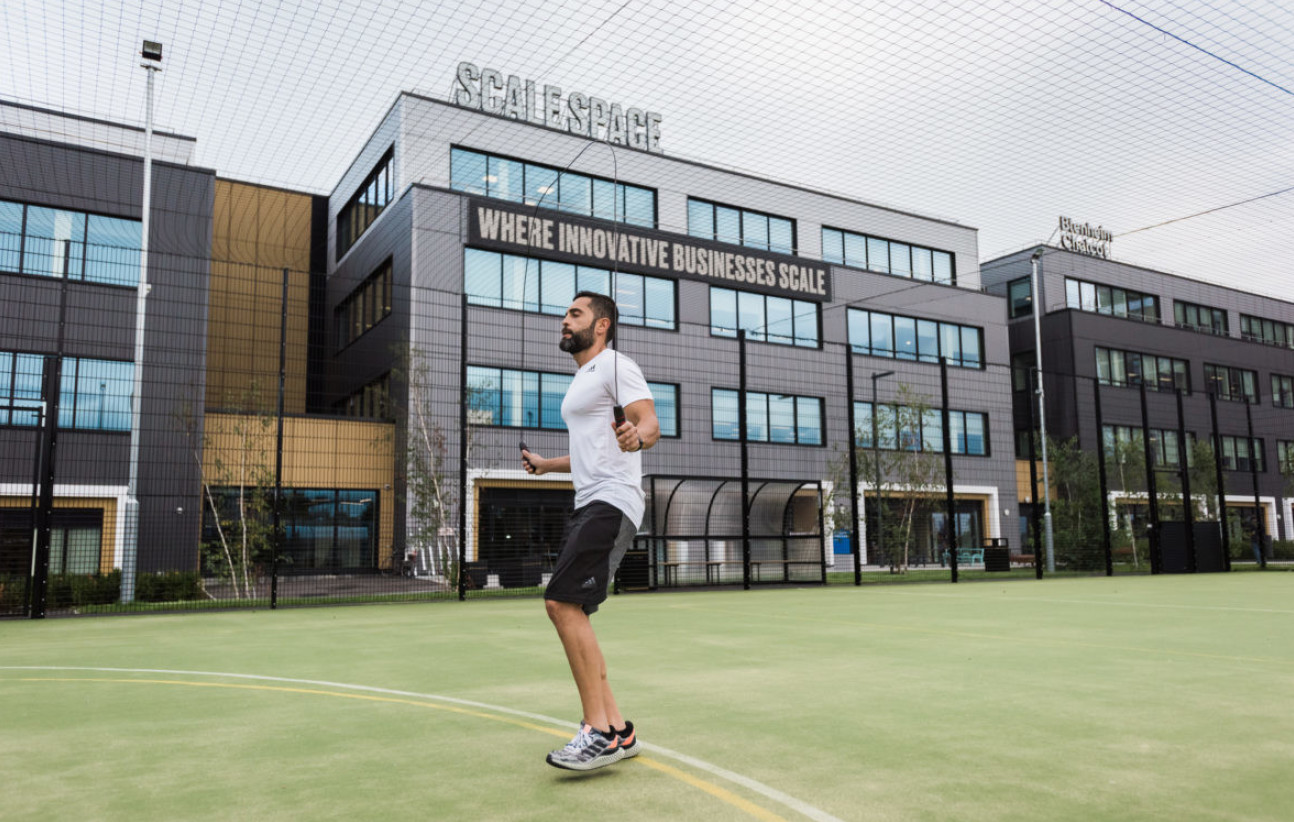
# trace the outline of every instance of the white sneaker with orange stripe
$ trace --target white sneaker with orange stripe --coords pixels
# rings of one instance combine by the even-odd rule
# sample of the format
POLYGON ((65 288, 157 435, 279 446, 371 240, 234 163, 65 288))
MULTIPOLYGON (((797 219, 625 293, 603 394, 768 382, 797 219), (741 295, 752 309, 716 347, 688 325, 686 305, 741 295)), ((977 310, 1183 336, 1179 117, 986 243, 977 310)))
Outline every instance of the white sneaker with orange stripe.
POLYGON ((546 760, 549 764, 562 769, 585 771, 601 768, 619 761, 626 755, 620 743, 620 738, 614 734, 607 736, 586 723, 582 723, 574 738, 563 748, 549 753, 546 760))

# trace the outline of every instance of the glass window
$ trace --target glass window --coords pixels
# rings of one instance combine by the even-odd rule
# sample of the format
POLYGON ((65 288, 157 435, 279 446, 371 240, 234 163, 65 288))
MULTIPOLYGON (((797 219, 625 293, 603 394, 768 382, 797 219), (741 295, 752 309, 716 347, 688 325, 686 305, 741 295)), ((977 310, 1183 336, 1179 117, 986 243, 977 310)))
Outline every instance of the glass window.
POLYGON ((580 175, 563 172, 558 179, 559 209, 568 212, 585 215, 592 213, 592 179, 580 175))
POLYGON ((925 281, 933 281, 933 271, 932 250, 921 248, 915 246, 911 248, 912 268, 913 268, 912 275, 914 279, 925 281))
POLYGON ((538 423, 539 373, 508 370, 503 370, 501 376, 500 418, 497 424, 516 427, 535 427, 538 423))
POLYGON ((85 229, 86 214, 28 205, 26 220, 26 239, 24 245, 22 269, 25 273, 57 277, 81 278, 83 269, 85 229))
POLYGON ((489 196, 519 203, 525 199, 525 172, 523 163, 513 160, 491 156, 488 159, 488 170, 489 196))
MULTIPOLYGON (((43 356, 32 354, 15 354, 13 360, 13 405, 19 407, 28 407, 39 410, 40 405, 44 364, 43 356)), ((16 409, 12 411, 11 424, 16 425, 31 426, 38 424, 38 410, 22 411, 16 409)))
POLYGON ((796 443, 796 397, 784 395, 768 395, 768 409, 769 441, 779 443, 796 443))
POLYGON ((502 255, 502 308, 538 311, 539 279, 539 261, 530 258, 510 255, 502 255))
POLYGON ((137 285, 139 278, 142 240, 141 235, 142 225, 140 221, 88 215, 85 280, 120 285, 137 285))
POLYGON ((868 269, 882 273, 890 273, 889 250, 889 244, 885 240, 874 238, 867 238, 867 253, 868 269))
POLYGON ((648 386, 653 396, 654 404, 659 423, 661 437, 679 437, 678 416, 677 387, 670 384, 655 383, 649 382, 648 386))
POLYGON ((655 228, 655 192, 651 190, 629 185, 622 186, 624 194, 624 206, 625 222, 642 227, 655 228))
POLYGON ((870 331, 870 322, 868 312, 850 310, 848 326, 849 341, 854 353, 866 354, 871 352, 870 331))
POLYGON ((934 282, 939 283, 953 285, 955 284, 955 274, 952 262, 952 255, 946 252, 933 251, 933 264, 934 282))
POLYGON ((618 202, 615 184, 610 181, 593 179, 592 184, 593 206, 592 216, 601 219, 619 221, 624 213, 622 204, 618 202))
POLYGON ((951 324, 941 324, 940 328, 941 338, 941 355, 949 360, 950 364, 962 362, 961 339, 961 330, 959 326, 951 324))
POLYGON ((715 206, 715 239, 722 242, 737 244, 741 243, 741 212, 736 209, 720 206, 715 206))
POLYGON ((819 445, 823 444, 821 406, 822 401, 816 398, 796 397, 797 439, 800 444, 819 445))
POLYGON ((984 414, 966 412, 965 417, 967 444, 966 454, 983 456, 987 454, 987 443, 984 414))
POLYGON ((468 419, 469 423, 481 425, 494 425, 501 424, 500 401, 501 371, 496 368, 488 368, 469 365, 467 369, 467 385, 468 419))
POLYGON ((925 451, 938 453, 943 451, 942 412, 938 409, 926 409, 922 416, 922 447, 925 451))
POLYGON ((503 254, 475 249, 466 249, 465 254, 465 287, 470 303, 499 307, 502 303, 501 276, 503 254))
POLYGON ((1008 300, 1009 318, 1013 319, 1031 314, 1032 308, 1031 284, 1029 278, 1020 278, 1008 284, 1008 300))
POLYGON ((768 218, 764 215, 747 212, 743 212, 742 221, 743 244, 749 247, 767 249, 769 237, 768 218))
POLYGON ((737 292, 731 290, 711 287, 710 292, 710 319, 711 333, 717 336, 735 337, 737 328, 737 313, 736 304, 737 292))
POLYGON ((573 376, 547 373, 541 373, 540 377, 541 391, 540 427, 548 429, 565 430, 566 426, 561 416, 561 405, 573 376))
POLYGON ((712 389, 712 435, 713 439, 735 440, 739 439, 740 432, 738 416, 739 407, 737 391, 722 389, 712 389))
POLYGON ((770 296, 766 298, 768 341, 788 345, 794 342, 795 331, 792 312, 793 304, 791 299, 770 296))
POLYGON ((920 361, 930 363, 939 363, 939 345, 938 330, 939 324, 930 320, 917 320, 918 357, 920 361))
POLYGON ((644 277, 645 323, 648 327, 671 329, 675 328, 675 285, 672 281, 651 277, 644 277))
POLYGON ((1066 300, 1067 308, 1074 309, 1081 309, 1081 304, 1080 285, 1079 281, 1067 278, 1065 282, 1066 284, 1066 300))
POLYGON ((891 273, 896 276, 912 277, 911 249, 908 245, 895 242, 890 242, 890 259, 891 273))
POLYGON ((68 358, 65 362, 62 382, 60 424, 82 429, 118 431, 130 431, 131 412, 130 401, 133 388, 133 363, 101 360, 68 358), (69 372, 75 372, 75 380, 71 381, 69 372))
POLYGON ((643 286, 643 276, 621 272, 615 275, 616 292, 614 296, 621 321, 627 324, 641 325, 645 324, 643 286))
POLYGON ((554 208, 558 205, 559 195, 557 178, 559 172, 555 169, 528 163, 525 166, 525 201, 527 205, 554 208))
POLYGON ((855 442, 858 447, 867 448, 872 448, 872 405, 868 402, 854 402, 856 427, 855 442))
POLYGON ((967 367, 980 367, 982 360, 980 346, 980 334, 978 329, 964 326, 961 329, 961 363, 967 367))
POLYGON ((564 315, 576 292, 576 265, 544 260, 541 271, 542 312, 557 315, 564 315))
POLYGON ((761 393, 749 392, 746 399, 746 409, 747 415, 746 424, 748 441, 769 441, 768 423, 768 395, 761 393))
POLYGON ((23 206, 18 203, 0 201, 0 270, 16 272, 20 270, 20 254, 23 224, 23 206))
MULTIPOLYGON (((825 262, 841 264, 845 262, 843 242, 845 236, 839 231, 823 227, 822 232, 822 258, 825 262)), ((4 216, 0 215, 0 221, 4 216)), ((0 227, 4 224, 0 222, 0 227)))
POLYGON ((764 299, 763 295, 747 292, 738 292, 738 307, 740 327, 746 330, 747 338, 752 340, 763 341, 765 336, 764 299))
POLYGON ((612 291, 611 282, 611 273, 607 270, 583 266, 578 266, 577 271, 577 289, 589 291, 610 296, 612 291))
POLYGON ((960 412, 955 412, 949 411, 949 426, 950 436, 952 443, 952 453, 957 454, 966 453, 966 442, 965 419, 966 415, 960 412))
POLYGON ((689 198, 688 205, 688 232, 690 236, 708 239, 713 239, 715 235, 714 214, 714 208, 712 204, 689 198))
POLYGON ((817 347, 819 337, 818 304, 806 301, 794 301, 795 320, 794 320, 796 345, 806 347, 817 347))
POLYGON ((776 217, 768 217, 769 231, 769 248, 773 251, 786 254, 795 254, 794 243, 794 230, 792 220, 776 217))
POLYGON ((847 233, 843 236, 845 245, 844 251, 846 264, 859 268, 867 268, 868 258, 867 252, 868 242, 865 236, 847 233))
POLYGON ((905 360, 917 360, 917 352, 916 320, 912 318, 897 316, 894 319, 895 351, 895 358, 905 360))
POLYGON ((893 356, 894 349, 892 325, 892 319, 890 315, 875 313, 871 313, 870 317, 871 329, 872 353, 876 356, 893 356))

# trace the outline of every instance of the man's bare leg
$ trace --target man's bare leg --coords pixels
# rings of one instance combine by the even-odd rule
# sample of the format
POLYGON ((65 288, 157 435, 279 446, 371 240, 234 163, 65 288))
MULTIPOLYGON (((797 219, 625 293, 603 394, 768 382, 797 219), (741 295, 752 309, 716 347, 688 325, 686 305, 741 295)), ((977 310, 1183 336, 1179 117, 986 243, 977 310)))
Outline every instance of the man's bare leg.
POLYGON ((607 678, 606 665, 588 616, 580 604, 546 600, 546 608, 562 643, 579 693, 583 712, 583 720, 599 731, 609 732, 613 727, 624 728, 624 720, 619 711, 607 678))

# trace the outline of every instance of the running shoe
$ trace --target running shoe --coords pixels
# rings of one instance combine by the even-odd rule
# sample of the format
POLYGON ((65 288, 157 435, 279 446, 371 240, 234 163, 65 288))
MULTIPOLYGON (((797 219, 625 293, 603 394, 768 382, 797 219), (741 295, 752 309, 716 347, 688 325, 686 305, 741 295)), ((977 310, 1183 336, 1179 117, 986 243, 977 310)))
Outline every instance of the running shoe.
POLYGON ((636 738, 636 733, 632 722, 626 720, 624 729, 616 733, 621 751, 623 752, 621 757, 626 759, 636 756, 640 753, 641 747, 636 738))
POLYGON ((546 760, 551 766, 569 770, 584 771, 597 769, 620 761, 625 755, 620 745, 619 737, 613 735, 609 738, 586 723, 582 723, 574 738, 563 748, 549 753, 546 760))

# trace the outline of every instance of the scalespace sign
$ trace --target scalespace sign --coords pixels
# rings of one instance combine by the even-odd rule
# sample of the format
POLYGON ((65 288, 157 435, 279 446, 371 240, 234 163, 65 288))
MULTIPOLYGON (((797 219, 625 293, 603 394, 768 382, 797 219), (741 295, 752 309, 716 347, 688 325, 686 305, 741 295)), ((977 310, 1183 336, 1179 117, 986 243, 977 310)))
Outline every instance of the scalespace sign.
POLYGON ((453 100, 456 105, 577 134, 659 154, 661 114, 634 107, 628 107, 577 91, 571 91, 563 102, 561 86, 545 84, 540 94, 535 81, 504 74, 492 68, 481 69, 468 61, 458 64, 453 100))
POLYGON ((726 287, 819 302, 831 300, 830 268, 797 257, 597 221, 509 204, 474 199, 469 201, 469 245, 512 253, 537 254, 547 259, 653 275, 701 281, 726 287))

